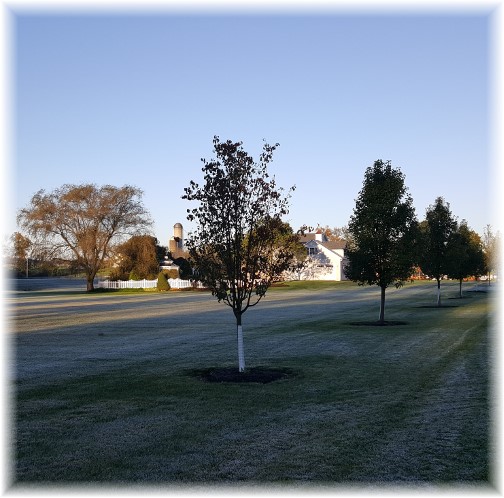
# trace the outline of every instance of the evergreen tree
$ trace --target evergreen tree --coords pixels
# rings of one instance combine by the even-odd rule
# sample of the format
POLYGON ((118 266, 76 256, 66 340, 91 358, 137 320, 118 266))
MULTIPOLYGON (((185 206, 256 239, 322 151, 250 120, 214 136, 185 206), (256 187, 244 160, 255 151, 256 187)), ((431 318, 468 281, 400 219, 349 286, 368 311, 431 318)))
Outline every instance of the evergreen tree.
POLYGON ((167 291, 171 288, 166 276, 163 272, 159 272, 157 280, 157 290, 160 291, 167 291))

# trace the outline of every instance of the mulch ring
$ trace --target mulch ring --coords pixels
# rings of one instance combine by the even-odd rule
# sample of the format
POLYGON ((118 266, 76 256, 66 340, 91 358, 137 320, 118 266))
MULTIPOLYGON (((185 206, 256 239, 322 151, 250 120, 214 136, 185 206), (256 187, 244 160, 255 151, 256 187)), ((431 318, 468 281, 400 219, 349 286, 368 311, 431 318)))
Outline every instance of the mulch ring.
POLYGON ((291 369, 285 368, 272 368, 260 367, 248 368, 242 373, 235 367, 222 367, 220 368, 210 368, 203 370, 192 371, 191 374, 206 382, 212 382, 255 383, 260 383, 264 384, 279 380, 290 378, 296 375, 291 369))
POLYGON ((417 306, 417 308, 432 309, 441 309, 456 308, 460 306, 456 305, 446 305, 442 304, 441 306, 435 305, 427 305, 417 306))
POLYGON ((382 322, 378 321, 367 321, 353 322, 349 322, 349 325, 356 326, 391 326, 408 325, 408 322, 402 321, 392 321, 386 320, 382 322))

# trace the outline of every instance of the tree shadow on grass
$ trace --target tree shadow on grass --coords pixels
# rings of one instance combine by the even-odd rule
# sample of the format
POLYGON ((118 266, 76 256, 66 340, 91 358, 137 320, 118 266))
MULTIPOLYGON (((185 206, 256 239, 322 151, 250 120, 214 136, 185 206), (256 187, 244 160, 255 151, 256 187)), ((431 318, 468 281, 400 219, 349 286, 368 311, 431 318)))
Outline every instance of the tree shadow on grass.
POLYGON ((394 321, 386 320, 382 322, 378 321, 362 321, 350 322, 347 324, 354 326, 395 326, 408 325, 409 323, 410 322, 400 321, 394 321))
POLYGON ((92 295, 92 293, 87 292, 85 289, 81 290, 66 290, 62 289, 56 290, 50 290, 28 289, 24 289, 17 291, 20 297, 49 297, 72 296, 77 296, 92 295))
POLYGON ((225 382, 240 383, 259 383, 264 384, 280 380, 291 378, 297 375, 294 370, 287 368, 278 368, 256 367, 248 369, 244 372, 239 372, 238 368, 234 367, 221 367, 217 368, 209 368, 201 370, 190 370, 188 374, 206 382, 219 383, 225 382))

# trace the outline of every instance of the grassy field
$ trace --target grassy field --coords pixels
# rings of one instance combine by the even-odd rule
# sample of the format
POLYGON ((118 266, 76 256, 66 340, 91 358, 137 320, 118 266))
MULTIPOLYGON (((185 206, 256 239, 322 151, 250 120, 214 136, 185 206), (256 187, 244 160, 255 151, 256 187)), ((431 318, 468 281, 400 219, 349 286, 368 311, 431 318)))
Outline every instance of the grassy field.
POLYGON ((309 286, 299 284, 271 289, 264 301, 244 315, 245 353, 248 367, 289 368, 293 376, 267 384, 207 383, 193 374, 199 369, 237 365, 233 312, 206 293, 85 294, 57 292, 12 293, 7 301, 12 310, 13 444, 12 455, 13 479, 17 485, 32 483, 159 484, 365 485, 492 485, 491 382, 490 350, 492 338, 493 293, 467 292, 465 299, 448 299, 457 296, 457 283, 443 283, 444 309, 424 307, 435 302, 435 284, 416 283, 387 291, 386 319, 407 322, 399 326, 379 327, 350 325, 357 321, 377 320, 379 309, 379 289, 346 283, 309 286))

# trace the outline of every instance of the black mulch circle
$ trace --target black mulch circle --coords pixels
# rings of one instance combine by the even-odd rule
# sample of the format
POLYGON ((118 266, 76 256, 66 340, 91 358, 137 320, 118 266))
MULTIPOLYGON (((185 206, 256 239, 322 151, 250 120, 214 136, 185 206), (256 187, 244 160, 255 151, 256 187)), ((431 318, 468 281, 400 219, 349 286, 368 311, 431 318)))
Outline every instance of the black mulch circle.
POLYGON ((192 371, 191 374, 197 377, 204 381, 209 382, 260 383, 264 384, 283 379, 296 376, 292 369, 284 368, 272 368, 260 367, 248 368, 243 372, 239 372, 238 368, 234 367, 222 367, 220 368, 211 368, 203 370, 192 371))
POLYGON ((439 306, 435 305, 421 305, 423 306, 418 306, 418 308, 431 309, 439 309, 456 308, 460 306, 456 305, 443 305, 439 306))
POLYGON ((387 320, 382 322, 378 321, 369 321, 353 322, 349 322, 349 325, 358 326, 391 326, 408 325, 408 322, 402 321, 387 321, 387 320))

